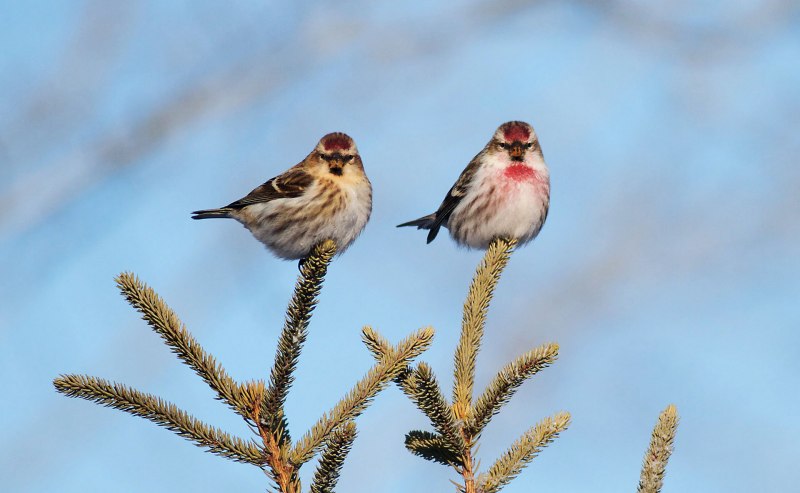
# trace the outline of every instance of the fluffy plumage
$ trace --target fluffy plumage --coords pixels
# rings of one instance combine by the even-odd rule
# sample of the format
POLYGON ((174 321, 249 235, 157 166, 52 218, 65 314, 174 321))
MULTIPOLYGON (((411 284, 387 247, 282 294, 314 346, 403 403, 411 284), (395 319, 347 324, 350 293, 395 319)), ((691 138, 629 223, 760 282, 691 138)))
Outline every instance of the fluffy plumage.
POLYGON ((452 238, 461 246, 485 250, 493 239, 499 237, 515 238, 523 245, 538 236, 548 214, 550 185, 548 169, 543 157, 536 134, 531 126, 525 122, 511 121, 501 125, 488 143, 470 162, 446 196, 436 212, 398 226, 415 226, 419 229, 428 229, 427 243, 434 240, 442 226, 448 229, 452 238))
POLYGON ((371 214, 372 198, 371 185, 364 171, 363 164, 353 139, 343 133, 332 133, 324 136, 305 159, 282 174, 273 178, 251 191, 248 195, 222 208, 196 211, 192 213, 192 219, 221 218, 233 218, 241 223, 276 256, 286 259, 304 259, 315 245, 326 239, 335 240, 339 254, 347 249, 363 230, 371 214))

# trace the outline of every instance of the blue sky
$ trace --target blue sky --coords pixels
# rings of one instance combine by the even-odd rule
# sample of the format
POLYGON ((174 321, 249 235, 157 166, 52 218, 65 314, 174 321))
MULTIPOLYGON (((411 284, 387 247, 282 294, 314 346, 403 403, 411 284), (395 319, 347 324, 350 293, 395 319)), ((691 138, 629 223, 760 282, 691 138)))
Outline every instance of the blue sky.
MULTIPOLYGON (((322 134, 340 129, 355 137, 374 187, 374 215, 361 237, 330 269, 288 404, 291 430, 298 437, 368 369, 372 361, 359 340, 360 326, 371 324, 395 342, 422 325, 437 328, 434 346, 422 356, 448 384, 464 295, 481 253, 458 249, 445 235, 426 246, 423 233, 393 226, 432 211, 469 160, 504 120, 523 119, 535 125, 552 177, 552 208, 538 240, 515 253, 498 289, 477 370, 480 387, 506 362, 528 349, 553 340, 562 345, 559 361, 527 383, 486 431, 480 453, 486 467, 520 434, 542 417, 568 409, 574 424, 504 491, 633 491, 655 417, 669 403, 676 403, 682 420, 663 491, 768 491, 789 489, 797 483, 800 320, 800 171, 797 165, 800 104, 800 11, 790 2, 641 2, 620 0, 601 7, 589 2, 452 1, 411 4, 354 2, 26 2, 7 6, 0 24, 0 205, 0 364, 6 397, 0 430, 0 472, 9 491, 264 491, 267 483, 258 470, 220 459, 141 419, 55 394, 50 381, 60 373, 85 373, 118 380, 173 401, 206 421, 246 437, 247 430, 186 367, 179 363, 116 292, 113 276, 131 269, 163 296, 204 346, 239 380, 266 377, 297 266, 274 258, 235 222, 192 222, 189 211, 228 203, 303 158, 322 134)), ((452 473, 404 451, 403 435, 427 424, 396 388, 388 388, 358 421, 359 436, 342 473, 339 491, 447 491, 452 473)))

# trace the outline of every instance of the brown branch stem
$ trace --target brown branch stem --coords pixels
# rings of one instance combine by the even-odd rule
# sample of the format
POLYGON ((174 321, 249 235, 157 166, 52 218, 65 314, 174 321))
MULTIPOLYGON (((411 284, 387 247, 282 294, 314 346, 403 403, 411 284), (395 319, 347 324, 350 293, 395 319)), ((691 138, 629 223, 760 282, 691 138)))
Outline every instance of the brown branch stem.
POLYGON ((474 470, 473 469, 473 460, 471 450, 467 449, 463 457, 464 465, 461 471, 461 473, 464 479, 464 493, 476 493, 474 470))
POLYGON ((299 493, 298 482, 293 480, 295 469, 284 456, 281 451, 277 438, 261 423, 260 416, 260 404, 262 396, 259 397, 254 404, 253 402, 251 418, 257 429, 267 452, 267 462, 279 487, 280 493, 299 493))
MULTIPOLYGON (((477 492, 475 484, 475 468, 476 466, 473 461, 473 452, 474 438, 468 431, 461 427, 460 432, 464 444, 464 449, 462 455, 463 466, 460 468, 459 472, 462 476, 464 480, 464 493, 475 493, 477 492)), ((456 419, 463 419, 460 415, 456 419)))

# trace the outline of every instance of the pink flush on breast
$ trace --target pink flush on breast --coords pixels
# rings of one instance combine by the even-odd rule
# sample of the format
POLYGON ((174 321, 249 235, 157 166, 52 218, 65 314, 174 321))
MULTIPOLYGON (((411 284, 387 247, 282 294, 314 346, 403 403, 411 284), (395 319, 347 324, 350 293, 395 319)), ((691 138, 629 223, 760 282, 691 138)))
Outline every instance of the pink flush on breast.
POLYGON ((517 181, 535 181, 536 172, 531 168, 522 164, 513 164, 505 168, 504 172, 504 176, 512 180, 517 181))

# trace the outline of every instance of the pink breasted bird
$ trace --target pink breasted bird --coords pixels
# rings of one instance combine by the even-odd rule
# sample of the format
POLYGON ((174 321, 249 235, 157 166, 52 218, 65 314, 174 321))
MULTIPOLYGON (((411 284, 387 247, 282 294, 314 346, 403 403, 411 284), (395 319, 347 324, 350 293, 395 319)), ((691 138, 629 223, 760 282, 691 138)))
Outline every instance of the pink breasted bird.
POLYGON ((338 254, 346 250, 361 233, 371 215, 372 201, 372 190, 354 141, 346 134, 337 132, 325 135, 305 159, 282 174, 271 179, 253 190, 246 196, 222 208, 196 211, 192 213, 192 219, 221 218, 233 218, 242 224, 275 255, 288 260, 305 259, 316 244, 328 238, 336 242, 338 254))
POLYGON ((436 212, 398 226, 415 226, 419 229, 428 229, 427 243, 434 240, 442 226, 448 229, 452 238, 460 245, 477 249, 486 249, 493 239, 503 237, 516 239, 522 245, 534 239, 542 228, 548 213, 550 188, 549 171, 543 157, 538 139, 531 125, 520 121, 512 121, 500 125, 487 145, 470 162, 446 196, 436 212))

